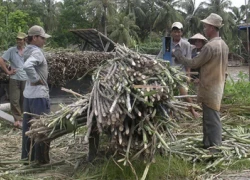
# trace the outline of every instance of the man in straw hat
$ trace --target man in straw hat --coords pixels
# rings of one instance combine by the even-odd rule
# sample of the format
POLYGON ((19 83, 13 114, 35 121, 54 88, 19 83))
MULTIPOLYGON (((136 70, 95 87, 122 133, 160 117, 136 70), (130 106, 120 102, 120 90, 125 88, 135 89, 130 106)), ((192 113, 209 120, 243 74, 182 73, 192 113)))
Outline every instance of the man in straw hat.
POLYGON ((24 62, 23 53, 25 46, 25 38, 28 36, 24 33, 20 32, 18 32, 16 38, 16 46, 10 48, 4 53, 2 57, 0 57, 0 65, 3 70, 10 76, 9 85, 9 94, 11 109, 11 111, 15 121, 14 124, 15 127, 21 127, 22 125, 23 102, 23 91, 25 86, 25 82, 27 79, 26 73, 23 69, 24 62), (10 63, 10 67, 8 69, 4 61, 6 61, 10 63))
POLYGON ((193 68, 200 68, 200 80, 198 92, 198 101, 202 103, 203 111, 203 140, 204 148, 209 148, 212 153, 217 151, 215 148, 210 148, 213 146, 221 145, 222 141, 222 126, 220 120, 220 114, 219 114, 224 87, 225 77, 227 67, 229 50, 227 45, 219 36, 219 29, 223 26, 221 17, 215 13, 211 13, 205 20, 201 20, 204 24, 204 32, 206 36, 209 40, 207 44, 202 48, 201 52, 197 56, 192 59, 185 58, 182 54, 181 50, 175 50, 174 55, 179 62, 186 66, 193 68))
MULTIPOLYGON (((46 34, 43 28, 39 26, 35 25, 28 30, 28 39, 27 37, 28 44, 25 49, 24 56, 25 63, 24 64, 24 69, 28 77, 24 91, 24 111, 33 114, 41 115, 41 114, 50 112, 49 94, 49 90, 47 82, 48 74, 48 67, 47 62, 41 48, 45 45, 46 39, 50 37, 50 35, 46 34)), ((30 124, 29 123, 30 119, 35 118, 29 114, 24 114, 23 123, 23 130, 22 137, 23 135, 22 146, 22 159, 28 159, 31 161, 36 161, 40 164, 44 164, 49 163, 49 148, 50 144, 45 142, 38 143, 36 142, 31 142, 31 139, 25 134, 29 129, 30 124)))

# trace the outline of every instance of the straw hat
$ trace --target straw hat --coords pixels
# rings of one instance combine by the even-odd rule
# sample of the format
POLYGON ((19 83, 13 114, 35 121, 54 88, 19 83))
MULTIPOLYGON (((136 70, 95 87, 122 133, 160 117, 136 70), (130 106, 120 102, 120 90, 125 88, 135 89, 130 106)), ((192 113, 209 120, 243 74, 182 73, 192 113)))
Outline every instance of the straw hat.
POLYGON ((202 23, 203 21, 203 23, 211 25, 216 27, 220 28, 225 24, 222 24, 222 20, 223 20, 218 14, 212 13, 205 19, 201 20, 202 23))
POLYGON ((15 38, 22 39, 23 39, 27 37, 27 35, 26 34, 22 32, 18 32, 17 35, 17 37, 15 38))
POLYGON ((194 36, 190 37, 188 41, 189 41, 189 42, 197 39, 202 40, 205 42, 209 41, 201 34, 199 33, 195 34, 194 36))

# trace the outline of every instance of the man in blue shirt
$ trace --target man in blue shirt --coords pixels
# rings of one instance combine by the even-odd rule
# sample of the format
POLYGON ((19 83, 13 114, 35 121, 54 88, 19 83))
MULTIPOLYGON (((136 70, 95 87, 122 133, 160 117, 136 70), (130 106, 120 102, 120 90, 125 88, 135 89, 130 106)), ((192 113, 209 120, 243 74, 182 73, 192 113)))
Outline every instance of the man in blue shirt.
POLYGON ((25 81, 27 80, 27 76, 25 71, 23 69, 24 61, 23 54, 25 46, 25 38, 28 36, 24 33, 20 32, 17 34, 16 41, 17 46, 9 48, 3 55, 0 59, 0 65, 3 70, 10 76, 9 85, 9 95, 11 107, 11 111, 15 121, 14 124, 17 127, 21 127, 22 125, 23 102, 23 93, 25 85, 25 81), (6 67, 6 65, 4 61, 6 61, 10 63, 10 69, 6 67))

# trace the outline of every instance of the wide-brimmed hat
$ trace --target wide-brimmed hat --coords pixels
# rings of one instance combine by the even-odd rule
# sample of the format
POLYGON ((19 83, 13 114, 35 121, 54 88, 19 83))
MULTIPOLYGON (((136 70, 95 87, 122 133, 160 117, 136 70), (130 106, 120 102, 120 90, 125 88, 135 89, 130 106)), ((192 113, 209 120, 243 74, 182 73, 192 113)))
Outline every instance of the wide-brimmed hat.
POLYGON ((171 27, 171 29, 175 27, 179 29, 183 29, 183 27, 182 23, 178 22, 174 22, 171 27))
POLYGON ((206 39, 207 38, 202 35, 203 34, 198 33, 194 35, 195 36, 190 37, 188 41, 191 42, 197 39, 202 40, 205 42, 209 41, 206 39))
POLYGON ((214 26, 218 28, 220 28, 225 24, 222 24, 222 20, 223 20, 218 14, 212 13, 205 19, 201 20, 201 22, 214 26))
POLYGON ((15 38, 19 39, 23 39, 27 37, 27 34, 26 34, 22 32, 18 32, 17 35, 17 37, 15 38))
POLYGON ((44 29, 40 26, 36 25, 32 26, 28 31, 28 36, 36 36, 36 35, 46 38, 52 37, 50 35, 45 33, 44 29))

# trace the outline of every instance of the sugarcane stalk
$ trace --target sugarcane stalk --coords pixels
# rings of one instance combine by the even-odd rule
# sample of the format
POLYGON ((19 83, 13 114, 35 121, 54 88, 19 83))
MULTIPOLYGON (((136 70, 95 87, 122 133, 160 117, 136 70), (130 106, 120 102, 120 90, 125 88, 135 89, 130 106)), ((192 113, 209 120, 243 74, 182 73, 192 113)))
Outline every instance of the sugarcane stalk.
POLYGON ((143 173, 143 175, 141 179, 141 180, 145 180, 147 176, 151 163, 152 162, 148 163, 147 163, 146 167, 143 173))
POLYGON ((61 90, 72 94, 80 97, 83 98, 84 96, 71 90, 72 89, 67 89, 62 87, 61 90))
POLYGON ((112 114, 114 110, 118 100, 120 96, 120 94, 118 94, 115 98, 110 108, 109 112, 112 114))

